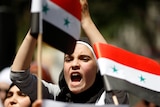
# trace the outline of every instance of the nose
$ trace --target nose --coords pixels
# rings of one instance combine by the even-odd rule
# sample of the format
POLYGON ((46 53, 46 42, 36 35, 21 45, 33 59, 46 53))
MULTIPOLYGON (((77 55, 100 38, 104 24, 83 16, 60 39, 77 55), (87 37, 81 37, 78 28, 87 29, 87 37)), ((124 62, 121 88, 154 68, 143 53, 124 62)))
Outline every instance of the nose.
POLYGON ((11 105, 17 104, 17 100, 16 96, 12 96, 12 99, 11 97, 9 104, 10 102, 10 106, 11 105))
POLYGON ((17 104, 17 102, 15 101, 11 101, 10 104, 11 105, 17 104))
POLYGON ((72 66, 72 70, 75 70, 80 69, 80 65, 78 60, 74 59, 76 60, 73 60, 72 66))

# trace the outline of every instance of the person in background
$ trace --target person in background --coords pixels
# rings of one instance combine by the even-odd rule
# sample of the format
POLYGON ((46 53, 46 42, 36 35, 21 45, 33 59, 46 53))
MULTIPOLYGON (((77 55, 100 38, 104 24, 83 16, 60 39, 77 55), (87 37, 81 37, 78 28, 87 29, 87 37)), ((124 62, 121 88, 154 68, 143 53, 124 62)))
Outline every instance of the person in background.
POLYGON ((4 101, 4 107, 31 107, 31 101, 29 96, 20 91, 20 90, 17 86, 12 83, 10 86, 10 88, 8 90, 6 97, 4 101))
POLYGON ((0 99, 3 105, 4 100, 6 96, 7 90, 8 90, 10 85, 12 82, 10 79, 10 69, 11 68, 7 67, 3 69, 2 70, 0 73, 0 99))

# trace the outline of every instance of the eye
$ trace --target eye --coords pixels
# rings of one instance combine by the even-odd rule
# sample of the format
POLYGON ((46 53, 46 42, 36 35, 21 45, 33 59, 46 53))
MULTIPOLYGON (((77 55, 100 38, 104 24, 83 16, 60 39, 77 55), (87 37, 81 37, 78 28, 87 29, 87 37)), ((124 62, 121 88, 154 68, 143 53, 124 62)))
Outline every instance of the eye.
POLYGON ((71 56, 67 56, 69 55, 65 56, 64 60, 65 62, 69 62, 73 60, 73 57, 71 56))
POLYGON ((27 96, 27 95, 20 91, 19 91, 16 93, 20 96, 24 96, 23 97, 27 96))
POLYGON ((9 98, 13 96, 13 92, 8 92, 6 96, 6 98, 9 98))
POLYGON ((83 62, 87 62, 92 59, 91 58, 91 57, 86 55, 81 55, 79 59, 85 61, 83 62))

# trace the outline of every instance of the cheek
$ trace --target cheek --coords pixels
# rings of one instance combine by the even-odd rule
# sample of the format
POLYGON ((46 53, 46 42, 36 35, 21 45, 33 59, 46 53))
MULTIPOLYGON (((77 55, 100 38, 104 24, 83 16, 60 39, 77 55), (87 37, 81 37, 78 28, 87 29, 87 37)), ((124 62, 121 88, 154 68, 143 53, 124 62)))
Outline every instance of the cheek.
POLYGON ((19 104, 24 107, 29 107, 31 103, 30 99, 28 98, 30 97, 26 97, 24 98, 20 98, 19 100, 19 104))
POLYGON ((91 86, 95 80, 97 71, 97 66, 93 64, 89 65, 85 65, 83 68, 84 70, 83 75, 85 78, 86 82, 88 82, 91 86), (92 66, 91 67, 91 65, 92 65, 92 66), (93 67, 93 65, 94 65, 94 66, 93 67))
POLYGON ((9 103, 9 99, 6 99, 4 102, 4 107, 8 107, 7 106, 9 103))
POLYGON ((84 65, 82 67, 86 74, 91 75, 96 73, 97 71, 97 65, 94 63, 90 63, 86 64, 82 64, 84 65))
POLYGON ((96 76, 96 72, 92 71, 89 72, 89 71, 85 72, 84 73, 85 80, 86 79, 89 81, 94 81, 96 76))
POLYGON ((87 89, 91 87, 94 83, 95 82, 96 74, 95 72, 87 72, 84 74, 84 78, 83 78, 85 85, 85 89, 87 89))

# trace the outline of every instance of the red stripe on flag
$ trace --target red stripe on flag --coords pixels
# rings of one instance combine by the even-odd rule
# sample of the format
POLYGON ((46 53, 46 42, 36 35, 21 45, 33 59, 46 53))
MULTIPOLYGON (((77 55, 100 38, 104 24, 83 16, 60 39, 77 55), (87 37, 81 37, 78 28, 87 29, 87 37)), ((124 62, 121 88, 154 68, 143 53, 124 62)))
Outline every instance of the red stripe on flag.
POLYGON ((67 11, 74 16, 79 20, 81 20, 81 6, 79 0, 49 0, 51 1, 63 8, 63 9, 67 11))
POLYGON ((160 64, 157 62, 149 58, 135 54, 130 52, 114 46, 107 44, 100 43, 96 43, 95 45, 94 43, 94 50, 97 57, 98 58, 102 58, 100 57, 107 58, 108 58, 117 62, 128 66, 136 69, 141 70, 145 72, 151 73, 156 75, 160 75, 160 64))

